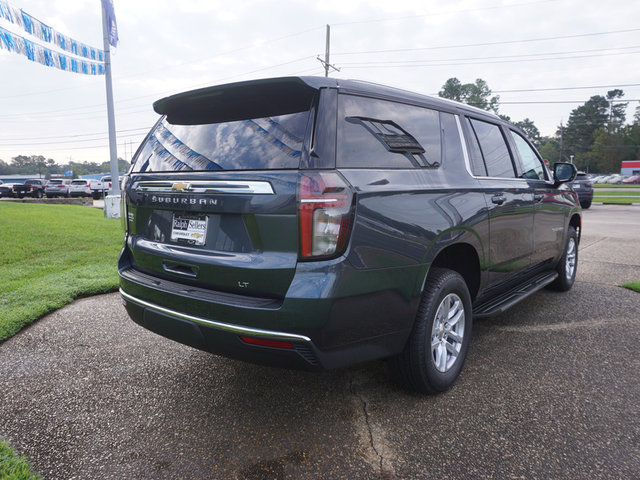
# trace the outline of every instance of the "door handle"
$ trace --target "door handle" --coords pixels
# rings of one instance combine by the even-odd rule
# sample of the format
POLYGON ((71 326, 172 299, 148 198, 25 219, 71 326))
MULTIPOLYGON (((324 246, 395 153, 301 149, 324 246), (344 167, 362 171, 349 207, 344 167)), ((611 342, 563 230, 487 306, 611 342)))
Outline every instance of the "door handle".
POLYGON ((502 193, 494 195, 491 198, 492 203, 499 205, 502 205, 506 200, 506 199, 502 193))

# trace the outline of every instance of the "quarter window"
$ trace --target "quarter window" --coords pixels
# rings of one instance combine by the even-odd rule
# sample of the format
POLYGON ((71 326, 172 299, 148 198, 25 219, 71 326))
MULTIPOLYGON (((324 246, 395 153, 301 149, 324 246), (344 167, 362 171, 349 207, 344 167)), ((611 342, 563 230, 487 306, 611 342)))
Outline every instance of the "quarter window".
POLYGON ((337 167, 366 168, 438 168, 441 163, 440 121, 438 112, 430 109, 393 102, 350 95, 339 95, 339 113, 337 159, 337 167))
POLYGON ((499 126, 494 124, 474 119, 471 119, 472 126, 478 140, 489 177, 496 177, 515 178, 515 172, 508 148, 499 126))

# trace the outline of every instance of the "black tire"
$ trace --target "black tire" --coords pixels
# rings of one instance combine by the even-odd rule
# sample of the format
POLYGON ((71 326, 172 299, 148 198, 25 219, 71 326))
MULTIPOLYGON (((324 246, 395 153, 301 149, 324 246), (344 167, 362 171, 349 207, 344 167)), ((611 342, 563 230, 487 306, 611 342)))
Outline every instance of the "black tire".
POLYGON ((578 238, 577 233, 574 227, 570 226, 568 230, 564 252, 556 268, 559 276, 549 286, 550 289, 563 292, 571 289, 575 281, 578 264, 578 238))
POLYGON ((43 192, 40 190, 38 190, 35 195, 37 199, 38 198, 39 199, 43 197, 43 192))
POLYGON ((586 200, 582 202, 580 202, 580 204, 583 209, 587 209, 590 208, 591 204, 592 204, 592 200, 586 200))
POLYGON ((394 379, 409 389, 431 394, 436 394, 444 391, 451 387, 459 375, 464 363, 471 338, 472 328, 472 313, 471 298, 465 280, 456 272, 448 269, 432 268, 427 279, 426 285, 412 331, 402 353, 390 360, 390 365, 394 379), (454 323, 443 322, 439 315, 440 306, 450 311, 452 304, 459 319, 454 323), (455 358, 446 345, 457 351, 455 358), (437 358, 445 363, 437 365, 437 358), (462 339, 459 343, 453 336, 462 339), (434 349, 433 343, 440 343, 434 349), (445 355, 440 354, 444 351, 445 355))

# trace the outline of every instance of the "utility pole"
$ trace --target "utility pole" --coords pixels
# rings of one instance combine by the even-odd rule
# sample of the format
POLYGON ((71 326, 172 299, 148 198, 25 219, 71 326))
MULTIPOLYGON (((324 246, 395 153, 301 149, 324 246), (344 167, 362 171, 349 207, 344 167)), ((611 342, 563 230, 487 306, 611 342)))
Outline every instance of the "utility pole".
POLYGON ((324 60, 318 56, 317 58, 322 64, 324 68, 325 72, 325 77, 328 77, 329 72, 330 68, 336 71, 340 71, 341 70, 330 63, 330 25, 326 24, 326 37, 325 52, 325 56, 324 60))
POLYGON ((105 60, 105 73, 109 139, 111 182, 111 189, 108 196, 105 199, 105 216, 112 218, 119 218, 120 214, 119 205, 120 201, 119 170, 117 156, 117 152, 115 120, 112 83, 109 34, 109 29, 106 10, 103 1, 102 3, 103 37, 105 60))
POLYGON ((560 132, 560 149, 559 162, 562 162, 563 148, 563 135, 564 129, 563 124, 561 119, 560 132))
POLYGON ((325 77, 328 77, 329 70, 330 64, 330 25, 326 24, 326 37, 325 56, 325 60, 324 64, 325 70, 325 77))

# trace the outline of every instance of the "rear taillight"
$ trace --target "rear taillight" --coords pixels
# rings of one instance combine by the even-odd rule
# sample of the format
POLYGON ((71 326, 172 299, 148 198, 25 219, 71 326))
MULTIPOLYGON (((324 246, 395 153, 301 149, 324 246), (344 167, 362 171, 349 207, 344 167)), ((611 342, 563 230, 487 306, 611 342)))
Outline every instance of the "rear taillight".
POLYGON ((353 193, 348 183, 336 172, 306 172, 300 174, 298 186, 298 204, 300 239, 300 258, 305 259, 325 258, 338 255, 344 252, 347 245, 351 226, 353 210, 353 193))

